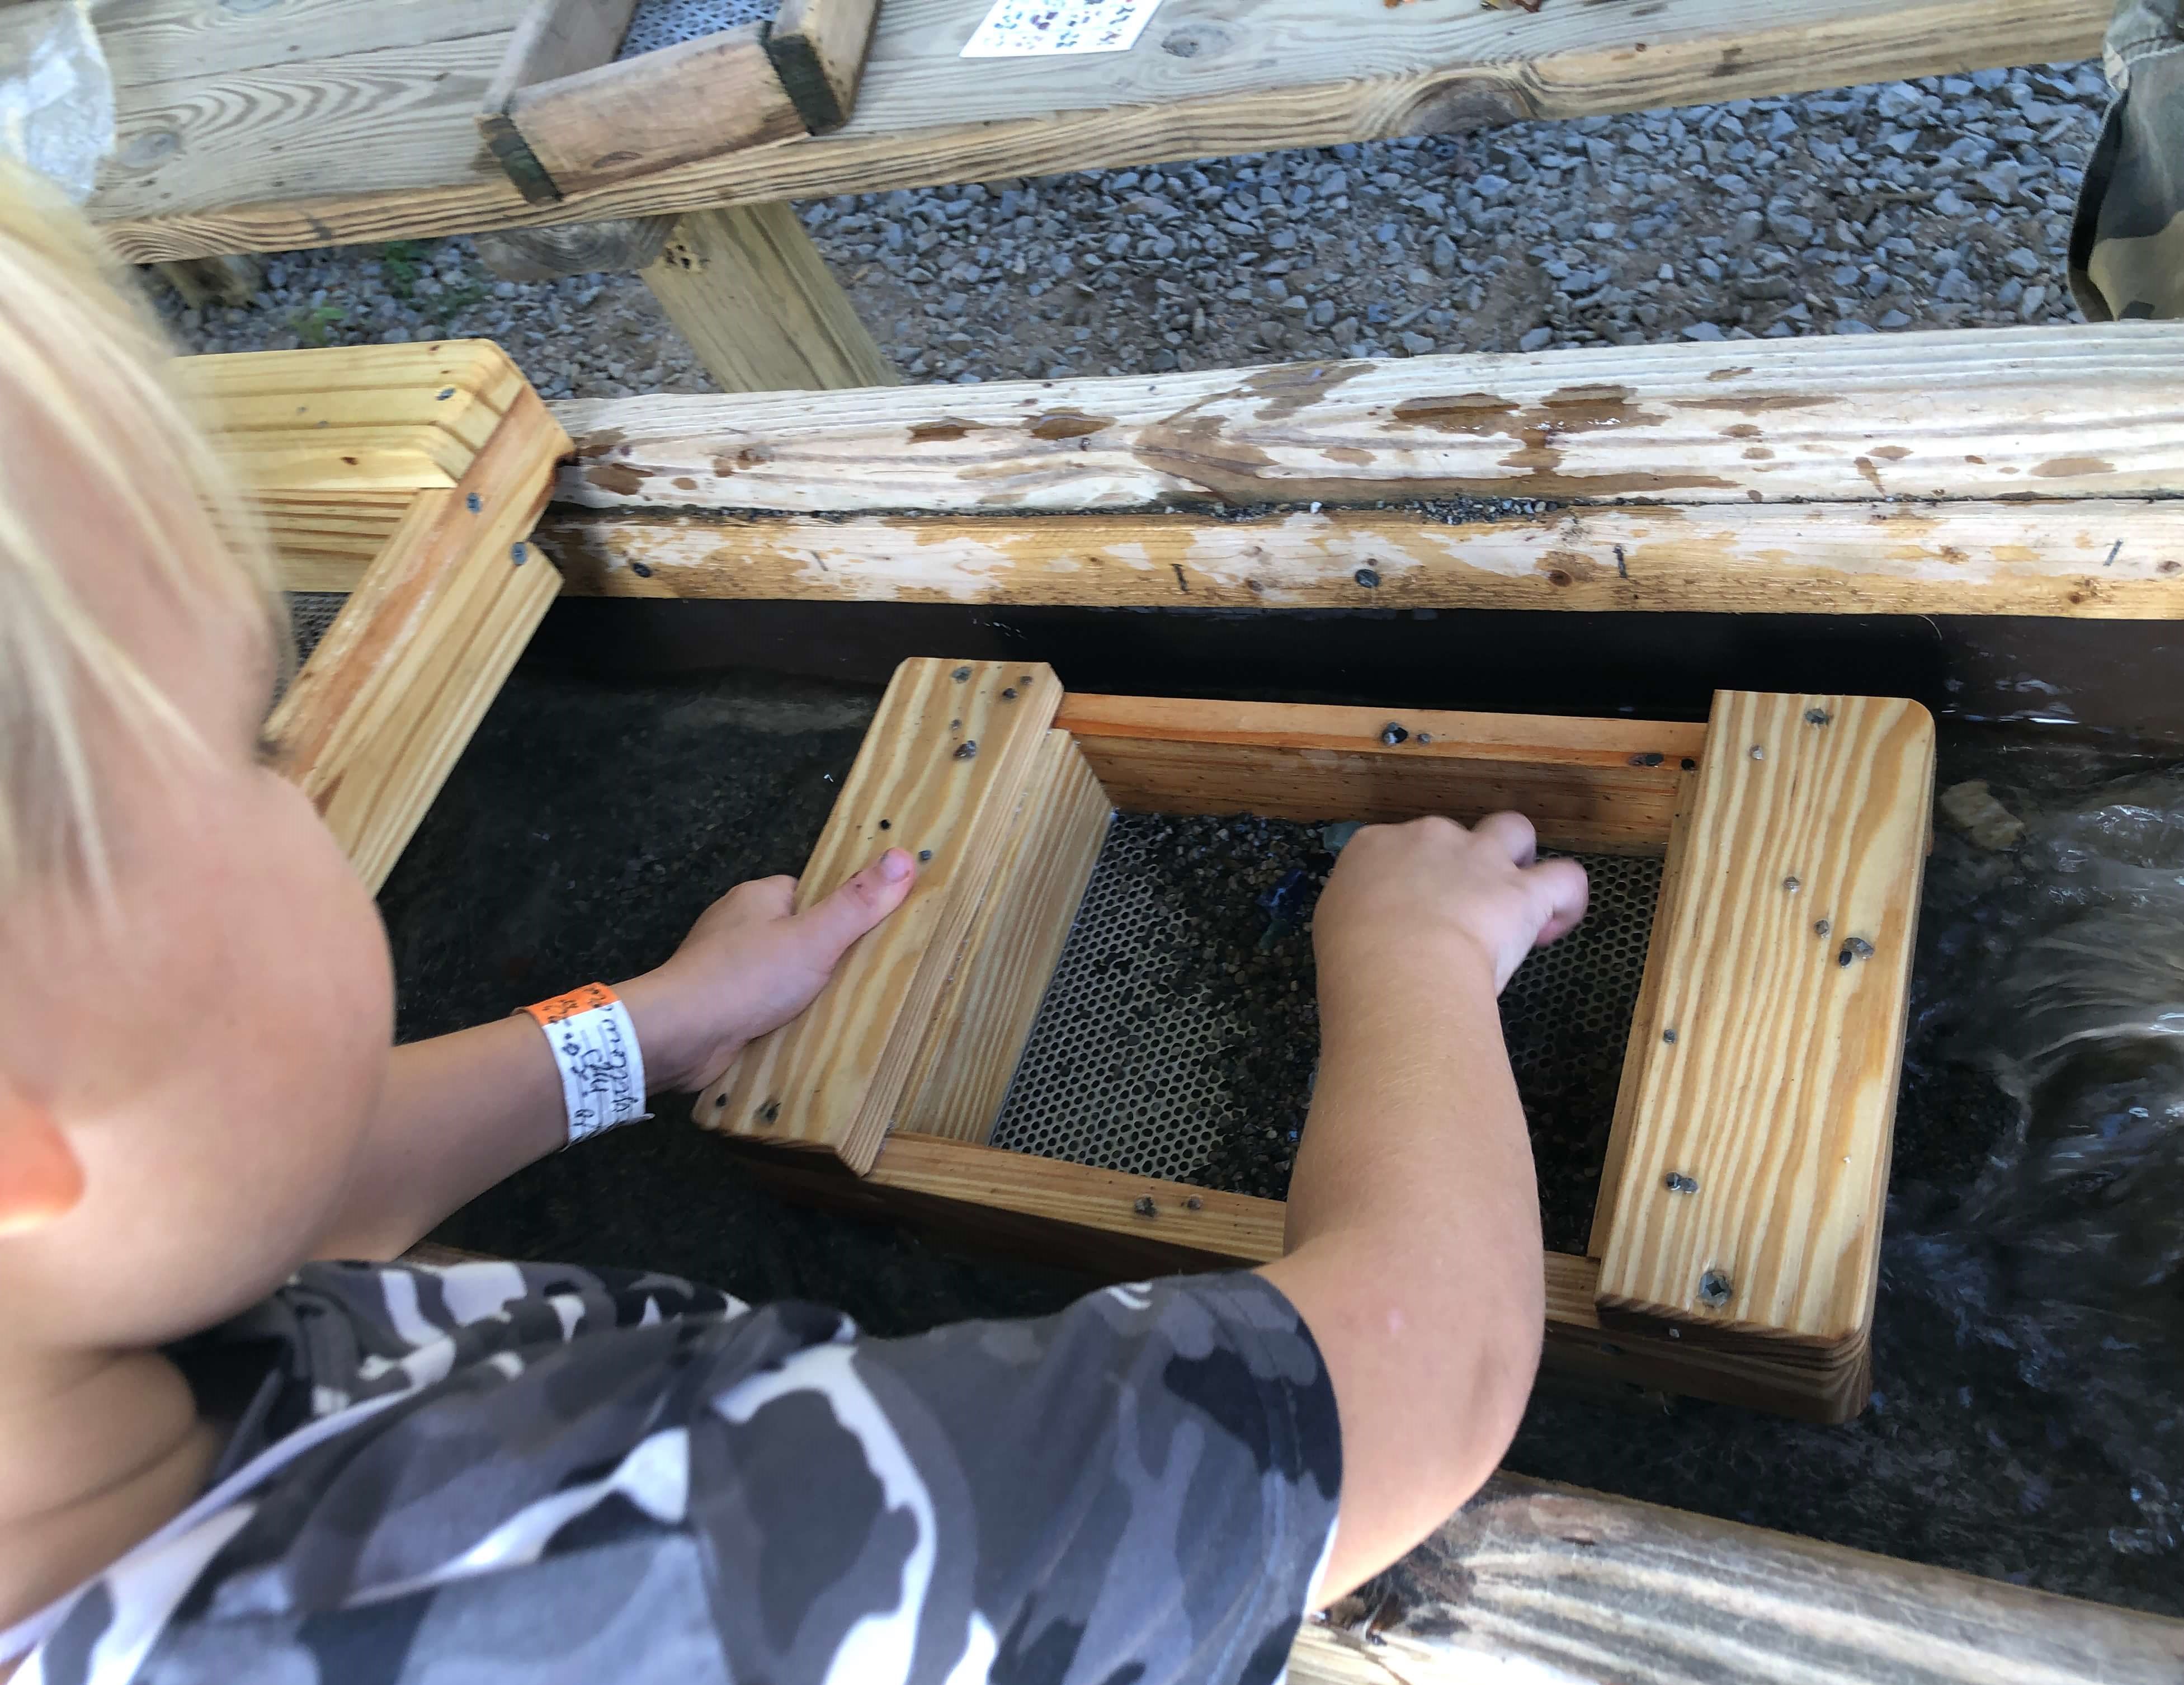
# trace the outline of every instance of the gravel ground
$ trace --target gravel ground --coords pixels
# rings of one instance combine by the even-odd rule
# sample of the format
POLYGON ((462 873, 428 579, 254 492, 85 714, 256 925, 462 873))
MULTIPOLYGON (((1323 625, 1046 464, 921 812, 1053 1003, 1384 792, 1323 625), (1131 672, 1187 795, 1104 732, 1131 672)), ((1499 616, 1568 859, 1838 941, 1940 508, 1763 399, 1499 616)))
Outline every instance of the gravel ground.
MULTIPOLYGON (((806 225, 882 345, 911 380, 963 382, 1232 365, 1324 356, 1370 356, 2058 321, 2075 316, 2062 273, 2075 188, 2108 98, 2098 66, 2087 63, 1996 71, 1635 115, 1511 126, 1465 137, 1401 140, 813 202, 800 207, 806 225)), ((248 307, 192 311, 167 293, 162 304, 188 349, 212 351, 480 335, 504 343, 549 397, 710 389, 705 372, 636 276, 589 276, 529 286, 496 280, 463 238, 285 254, 265 264, 264 289, 248 307)))

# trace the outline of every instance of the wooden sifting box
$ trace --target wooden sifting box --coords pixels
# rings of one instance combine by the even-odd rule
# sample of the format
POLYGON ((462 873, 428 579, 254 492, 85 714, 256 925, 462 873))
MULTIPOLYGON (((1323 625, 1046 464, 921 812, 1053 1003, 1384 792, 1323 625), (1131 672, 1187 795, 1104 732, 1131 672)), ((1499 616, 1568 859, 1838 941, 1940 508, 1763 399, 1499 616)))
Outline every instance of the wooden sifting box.
POLYGON ((1916 703, 1871 697, 1719 693, 1707 724, 1426 712, 1401 716, 1355 708, 1066 695, 1047 667, 916 659, 898 670, 802 879, 800 897, 820 897, 891 843, 925 861, 911 900, 855 950, 805 1016, 755 1044, 696 1107, 699 1122, 743 1141, 771 1180, 792 1191, 1119 1274, 1265 1262, 1283 1248, 1282 1202, 1002 1149, 987 1144, 1115 811, 1371 822, 1523 810, 1551 850, 1661 856, 1663 875, 1585 1254, 1547 1253, 1548 1362, 1566 1372, 1840 1421, 1864 1405, 1878 1249, 1933 776, 1933 727, 1916 703))
POLYGON ((527 202, 542 204, 760 144, 838 128, 852 110, 878 9, 878 0, 781 0, 771 20, 738 25, 617 58, 638 0, 532 0, 513 34, 476 120, 488 148, 527 202))
POLYGON ((475 340, 210 355, 178 360, 178 382, 259 515, 289 589, 349 594, 268 720, 286 772, 310 797, 370 888, 383 881, 560 587, 559 572, 528 543, 570 440, 513 362, 491 341, 475 340))

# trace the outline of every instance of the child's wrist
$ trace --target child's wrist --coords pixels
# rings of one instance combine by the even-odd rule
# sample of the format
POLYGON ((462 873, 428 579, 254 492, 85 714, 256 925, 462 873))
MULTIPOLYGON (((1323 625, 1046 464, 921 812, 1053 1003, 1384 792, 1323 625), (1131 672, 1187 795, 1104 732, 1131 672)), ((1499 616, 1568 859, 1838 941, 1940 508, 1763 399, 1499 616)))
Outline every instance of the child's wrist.
POLYGON ((685 985, 671 974, 671 962, 616 985, 630 1013, 645 1061, 649 1087, 655 1091, 694 1092, 705 1085, 710 1070, 724 1068, 747 1040, 701 1010, 705 991, 685 985))

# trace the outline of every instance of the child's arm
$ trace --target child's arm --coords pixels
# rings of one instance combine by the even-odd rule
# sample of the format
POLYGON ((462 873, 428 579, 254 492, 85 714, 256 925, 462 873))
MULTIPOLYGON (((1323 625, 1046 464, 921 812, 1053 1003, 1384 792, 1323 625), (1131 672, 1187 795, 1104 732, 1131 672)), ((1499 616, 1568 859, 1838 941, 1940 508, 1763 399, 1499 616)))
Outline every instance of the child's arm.
MULTIPOLYGON (((320 1258, 393 1258, 471 1198, 568 1141, 561 1078, 536 1022, 521 1015, 393 1050, 380 1105, 316 1249, 320 1258)), ((908 854, 892 849, 823 901, 800 913, 791 912, 794 879, 781 877, 739 884, 703 914, 677 952, 660 968, 616 986, 632 1018, 652 1091, 696 1091, 723 1073, 747 1041, 793 1018, 816 996, 847 947, 890 913, 908 892, 915 872, 908 854)))
POLYGON ((1492 1471, 1518 1426, 1535 1375, 1545 1320, 1540 1231, 1529 1140, 1501 1032, 1496 998, 1526 952, 1567 932, 1583 916, 1588 892, 1583 870, 1569 861, 1534 864, 1534 829, 1518 815, 1500 813, 1470 831, 1438 818, 1362 831, 1347 846, 1315 914, 1323 1041, 1321 1068, 1289 1197, 1287 1256, 1262 1271, 1290 1298, 1318 1343, 1334 1386, 1342 1430, 1342 1490, 1335 1543, 1318 1592, 1325 1601, 1399 1557, 1457 1509, 1492 1471))

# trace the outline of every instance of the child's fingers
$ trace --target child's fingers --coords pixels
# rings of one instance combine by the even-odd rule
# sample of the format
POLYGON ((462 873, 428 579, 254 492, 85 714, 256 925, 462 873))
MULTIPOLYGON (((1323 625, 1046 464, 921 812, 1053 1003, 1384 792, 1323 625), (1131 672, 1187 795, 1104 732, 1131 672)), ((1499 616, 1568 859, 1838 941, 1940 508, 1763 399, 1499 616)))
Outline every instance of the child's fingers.
POLYGON ((1535 897, 1535 906, 1545 908, 1545 916, 1534 946, 1543 946, 1561 938, 1582 921, 1589 904, 1589 881, 1584 868, 1573 860, 1556 859, 1533 864, 1524 873, 1535 897))
POLYGON ((1519 812, 1504 811, 1485 817, 1474 829, 1474 834, 1504 851, 1511 862, 1520 868, 1529 868, 1535 862, 1537 851, 1536 833, 1530 820, 1519 812))
POLYGON ((889 849, 822 901, 797 915, 797 923, 820 943, 827 954, 829 964, 860 937, 882 922, 907 896, 916 873, 910 854, 900 849, 889 849))

